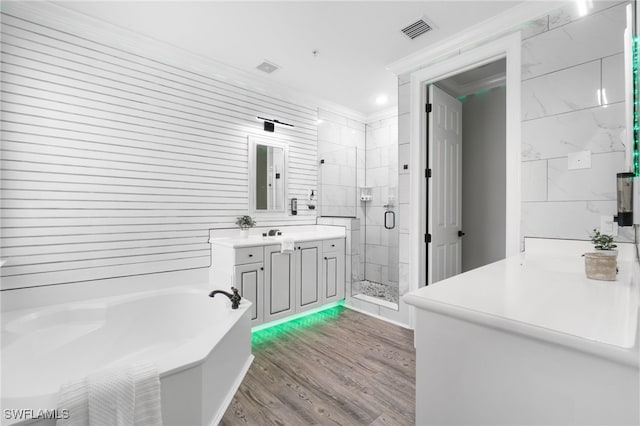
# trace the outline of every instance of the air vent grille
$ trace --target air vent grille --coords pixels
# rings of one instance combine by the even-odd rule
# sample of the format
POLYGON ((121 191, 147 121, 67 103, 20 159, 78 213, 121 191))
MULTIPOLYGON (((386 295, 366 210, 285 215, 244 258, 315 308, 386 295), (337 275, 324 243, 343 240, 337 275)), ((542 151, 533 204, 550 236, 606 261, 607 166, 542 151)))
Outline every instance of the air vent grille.
POLYGON ((423 19, 419 19, 419 20, 407 26, 401 30, 404 34, 412 40, 427 32, 433 28, 423 19))
POLYGON ((279 66, 268 61, 264 61, 263 63, 259 64, 256 68, 264 72, 269 74, 275 71, 280 68, 279 66))

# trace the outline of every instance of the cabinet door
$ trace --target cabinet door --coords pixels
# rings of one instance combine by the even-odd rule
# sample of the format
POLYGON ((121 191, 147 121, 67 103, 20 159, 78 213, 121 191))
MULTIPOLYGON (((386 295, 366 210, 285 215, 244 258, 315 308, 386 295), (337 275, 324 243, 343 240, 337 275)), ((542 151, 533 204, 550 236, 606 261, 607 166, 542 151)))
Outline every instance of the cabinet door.
POLYGON ((296 307, 298 311, 302 311, 320 306, 323 302, 321 287, 322 278, 321 271, 321 242, 308 242, 306 243, 301 243, 296 246, 297 267, 296 272, 297 283, 296 287, 297 291, 296 307))
POLYGON ((265 301, 264 320, 265 322, 277 319, 295 313, 295 254, 284 254, 280 253, 280 245, 265 246, 264 250, 265 272, 265 301))
POLYGON ((345 290, 345 257, 344 252, 336 251, 324 253, 323 260, 323 281, 322 290, 325 303, 333 302, 344 298, 345 290))
POLYGON ((235 285, 242 297, 252 302, 251 315, 251 326, 260 325, 264 320, 263 315, 263 299, 264 291, 263 280, 264 272, 263 263, 253 263, 251 264, 241 265, 234 268, 235 285))

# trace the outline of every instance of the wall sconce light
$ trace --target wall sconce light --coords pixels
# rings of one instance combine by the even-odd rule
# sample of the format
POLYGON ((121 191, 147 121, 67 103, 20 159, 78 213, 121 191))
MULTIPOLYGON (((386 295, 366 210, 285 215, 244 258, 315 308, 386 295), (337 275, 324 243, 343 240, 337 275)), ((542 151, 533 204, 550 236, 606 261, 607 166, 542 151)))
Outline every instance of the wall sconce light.
POLYGON ((275 124, 283 125, 285 126, 294 127, 294 125, 282 122, 276 119, 270 119, 257 116, 259 117, 255 117, 259 120, 262 120, 264 123, 264 128, 263 126, 264 131, 273 133, 275 130, 275 124))

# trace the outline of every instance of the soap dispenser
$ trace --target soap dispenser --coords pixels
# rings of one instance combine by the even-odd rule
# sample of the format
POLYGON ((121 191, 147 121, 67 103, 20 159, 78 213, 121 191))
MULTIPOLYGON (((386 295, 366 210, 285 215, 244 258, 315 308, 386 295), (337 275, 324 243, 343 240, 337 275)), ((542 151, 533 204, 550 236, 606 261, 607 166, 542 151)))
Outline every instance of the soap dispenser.
POLYGON ((634 173, 628 172, 617 173, 617 215, 614 219, 621 227, 633 225, 633 189, 634 173))
POLYGON ((311 189, 309 194, 309 198, 308 207, 310 210, 315 210, 316 208, 316 197, 315 190, 313 189, 311 189))

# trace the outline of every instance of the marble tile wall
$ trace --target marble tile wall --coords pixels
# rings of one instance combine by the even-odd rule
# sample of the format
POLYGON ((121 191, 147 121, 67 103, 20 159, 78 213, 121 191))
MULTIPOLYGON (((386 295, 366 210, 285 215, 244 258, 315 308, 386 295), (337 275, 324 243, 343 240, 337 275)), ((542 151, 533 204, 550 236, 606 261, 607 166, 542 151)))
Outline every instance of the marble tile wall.
MULTIPOLYGON (((521 236, 586 239, 588 231, 599 224, 601 215, 614 215, 616 208, 611 181, 614 171, 624 171, 624 145, 620 137, 625 125, 623 50, 623 33, 626 2, 594 2, 590 15, 578 17, 575 2, 567 2, 564 6, 540 18, 513 27, 512 31, 521 31, 522 43, 522 196, 521 236), (568 171, 566 154, 584 150, 592 151, 592 169, 568 171), (606 108, 598 104, 597 88, 606 89, 608 104, 606 108)), ((400 233, 399 240, 399 276, 400 296, 409 289, 409 231, 408 227, 412 202, 402 188, 408 188, 411 171, 402 167, 409 162, 410 107, 410 72, 398 76, 399 109, 398 113, 400 233)), ((421 69, 455 56, 473 47, 449 51, 431 62, 415 68, 421 69)), ((618 240, 633 241, 633 231, 622 227, 618 240)), ((407 313, 401 300, 399 316, 407 313)), ((487 42, 494 38, 477 43, 474 47, 487 42)))
MULTIPOLYGON (((571 4, 547 16, 549 27, 522 42, 522 236, 587 239, 589 231, 600 224, 600 215, 613 215, 616 209, 615 174, 626 170, 623 138, 625 125, 623 38, 625 22, 625 4, 608 4, 608 8, 600 4, 587 16, 580 19, 571 4), (567 154, 586 150, 591 151, 591 168, 569 171, 567 154), (606 93, 606 103, 598 91, 606 93)), ((632 232, 621 228, 619 239, 624 241, 633 240, 632 232)))
POLYGON ((318 127, 318 161, 324 160, 324 164, 319 164, 319 184, 318 205, 320 216, 349 217, 360 217, 358 186, 363 184, 365 178, 364 174, 365 154, 365 124, 334 113, 320 109, 318 113, 319 120, 318 127))
MULTIPOLYGON (((409 242, 410 216, 411 203, 410 205, 410 171, 409 167, 410 159, 410 105, 409 80, 405 78, 400 78, 398 90, 399 103, 398 110, 398 191, 399 214, 398 216, 399 246, 398 254, 399 274, 399 296, 406 294, 409 290, 410 263, 409 242)), ((409 309, 400 298, 399 309, 401 312, 406 313, 409 309)))

